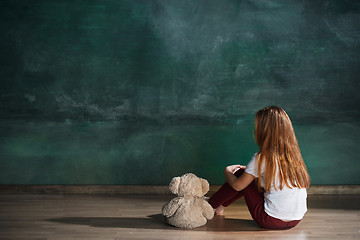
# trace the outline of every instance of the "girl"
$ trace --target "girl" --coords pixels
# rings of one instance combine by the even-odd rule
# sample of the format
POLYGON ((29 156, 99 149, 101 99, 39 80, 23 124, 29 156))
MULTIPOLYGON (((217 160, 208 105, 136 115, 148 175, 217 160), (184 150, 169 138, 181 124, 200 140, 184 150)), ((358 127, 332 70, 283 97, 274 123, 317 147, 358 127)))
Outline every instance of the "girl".
POLYGON ((279 107, 271 106, 258 111, 255 118, 255 137, 256 142, 259 147, 259 152, 254 155, 247 166, 233 165, 226 167, 224 171, 226 182, 209 200, 210 205, 214 208, 215 213, 222 214, 224 207, 228 206, 243 195, 252 217, 259 226, 268 229, 285 229, 293 227, 297 225, 303 217, 307 209, 306 202, 307 194, 306 189, 310 184, 310 179, 304 162, 302 158, 298 144, 291 121, 285 111, 279 107))

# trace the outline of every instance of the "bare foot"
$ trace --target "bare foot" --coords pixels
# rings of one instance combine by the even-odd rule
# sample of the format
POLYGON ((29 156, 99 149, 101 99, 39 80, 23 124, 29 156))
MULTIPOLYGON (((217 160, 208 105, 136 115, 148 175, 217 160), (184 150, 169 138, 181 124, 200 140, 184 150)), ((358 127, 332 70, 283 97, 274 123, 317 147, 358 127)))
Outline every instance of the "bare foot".
POLYGON ((214 209, 214 213, 218 215, 223 215, 224 209, 222 205, 221 204, 218 208, 214 209))

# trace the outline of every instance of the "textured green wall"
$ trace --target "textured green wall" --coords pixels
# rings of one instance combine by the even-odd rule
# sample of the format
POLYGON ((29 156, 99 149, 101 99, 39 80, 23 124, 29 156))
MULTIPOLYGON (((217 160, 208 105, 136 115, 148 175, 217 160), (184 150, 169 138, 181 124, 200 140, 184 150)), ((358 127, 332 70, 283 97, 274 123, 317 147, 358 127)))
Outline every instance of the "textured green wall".
POLYGON ((208 179, 211 184, 219 184, 223 182, 222 170, 225 165, 236 163, 246 164, 257 149, 252 137, 254 113, 266 105, 278 105, 284 108, 292 118, 303 155, 314 184, 360 184, 360 166, 358 154, 360 127, 360 69, 360 3, 356 1, 282 1, 278 0, 218 1, 122 1, 115 0, 91 1, 80 0, 74 1, 56 0, 14 1, 2 0, 0 6, 0 184, 167 184, 172 177, 191 171, 208 179))

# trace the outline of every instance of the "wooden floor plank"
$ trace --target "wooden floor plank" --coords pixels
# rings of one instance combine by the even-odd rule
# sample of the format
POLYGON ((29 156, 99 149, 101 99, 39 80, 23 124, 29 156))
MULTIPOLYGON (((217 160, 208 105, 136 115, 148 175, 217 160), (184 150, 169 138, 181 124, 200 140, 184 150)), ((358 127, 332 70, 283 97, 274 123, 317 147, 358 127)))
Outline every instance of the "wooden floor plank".
POLYGON ((222 240, 231 239, 360 239, 360 195, 308 195, 308 212, 298 226, 290 230, 272 231, 260 228, 251 218, 243 199, 242 199, 225 209, 224 216, 217 216, 205 226, 191 230, 182 230, 166 225, 160 213, 162 205, 174 197, 167 195, 122 195, 106 196, 96 195, 92 196, 82 195, 26 195, 0 194, 0 239, 49 239, 53 240, 60 239, 112 239, 212 239, 222 240))

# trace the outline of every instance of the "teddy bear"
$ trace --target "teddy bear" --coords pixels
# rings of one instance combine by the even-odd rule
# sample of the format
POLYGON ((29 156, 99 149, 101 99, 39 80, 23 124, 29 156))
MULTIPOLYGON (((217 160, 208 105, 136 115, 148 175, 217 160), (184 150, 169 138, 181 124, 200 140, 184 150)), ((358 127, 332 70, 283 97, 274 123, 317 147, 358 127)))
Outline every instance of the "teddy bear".
POLYGON ((207 180, 198 177, 194 174, 188 173, 180 177, 175 177, 170 181, 169 187, 170 191, 178 196, 174 198, 169 202, 163 206, 162 210, 162 214, 165 216, 167 223, 173 226, 185 229, 189 229, 199 227, 205 225, 207 221, 212 219, 214 215, 214 210, 208 202, 204 199, 204 195, 209 191, 209 184, 207 180))

